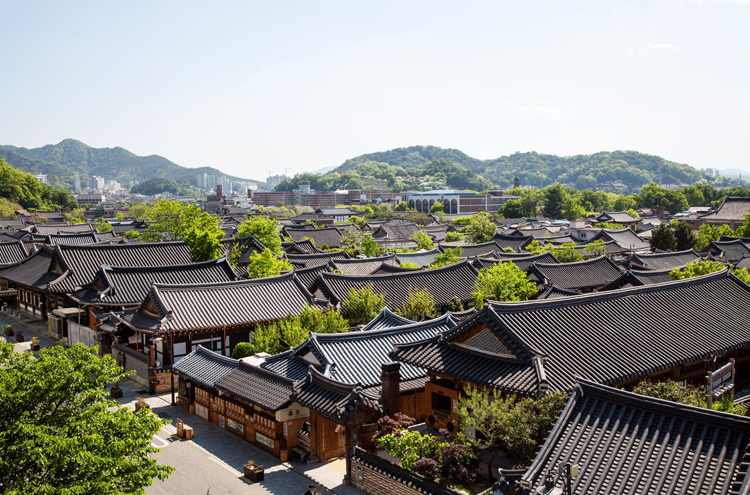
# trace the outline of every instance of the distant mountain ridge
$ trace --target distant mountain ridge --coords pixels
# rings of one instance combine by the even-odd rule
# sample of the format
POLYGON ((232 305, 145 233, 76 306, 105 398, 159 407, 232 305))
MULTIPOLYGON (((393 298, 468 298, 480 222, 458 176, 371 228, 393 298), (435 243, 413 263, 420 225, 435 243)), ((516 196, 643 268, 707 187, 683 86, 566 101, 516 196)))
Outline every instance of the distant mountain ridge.
MULTIPOLYGON (((220 176, 226 175, 218 169, 210 167, 189 168, 180 166, 159 155, 139 156, 121 147, 109 148, 94 148, 74 139, 66 139, 55 145, 48 145, 38 148, 29 149, 10 145, 0 145, 0 158, 4 158, 8 163, 25 171, 52 175, 63 179, 61 184, 70 187, 72 183, 73 172, 80 172, 82 182, 89 176, 101 176, 108 180, 116 180, 125 185, 132 181, 142 181, 154 178, 162 178, 178 180, 187 176, 195 177, 203 173, 220 176)), ((259 181, 231 176, 227 175, 228 179, 259 183, 259 181)))
POLYGON ((632 151, 618 151, 563 157, 533 152, 519 153, 488 160, 481 160, 471 157, 457 149, 445 149, 433 146, 414 146, 387 151, 365 154, 346 161, 333 172, 343 173, 368 162, 379 162, 407 170, 440 159, 460 165, 502 188, 512 188, 514 178, 518 177, 522 185, 545 187, 557 182, 574 185, 577 189, 585 189, 609 182, 620 181, 630 189, 636 189, 651 182, 670 184, 694 184, 702 180, 711 183, 721 182, 722 178, 710 177, 688 165, 669 161, 663 158, 632 151))

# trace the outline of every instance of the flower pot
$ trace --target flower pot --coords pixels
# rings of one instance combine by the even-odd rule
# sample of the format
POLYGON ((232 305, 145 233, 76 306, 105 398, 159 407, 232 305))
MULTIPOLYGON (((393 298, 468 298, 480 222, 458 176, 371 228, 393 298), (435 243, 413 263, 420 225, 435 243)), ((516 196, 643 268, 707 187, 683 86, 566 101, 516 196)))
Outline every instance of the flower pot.
POLYGON ((115 399, 122 398, 123 394, 123 390, 118 387, 114 386, 110 389, 110 394, 111 398, 115 399))
POLYGON ((24 342, 24 337, 21 331, 20 331, 16 333, 15 337, 15 341, 18 342, 24 342))
POLYGON ((245 464, 244 467, 244 476, 254 482, 264 481, 264 470, 261 466, 253 464, 245 464))
POLYGON ((40 349, 40 344, 38 343, 32 343, 30 347, 31 351, 34 352, 38 352, 40 349))
POLYGON ((143 408, 147 408, 150 409, 151 407, 148 403, 144 402, 136 402, 135 405, 135 411, 137 411, 143 408))
POLYGON ((10 337, 14 336, 14 332, 11 325, 9 324, 4 326, 4 331, 6 336, 10 337))

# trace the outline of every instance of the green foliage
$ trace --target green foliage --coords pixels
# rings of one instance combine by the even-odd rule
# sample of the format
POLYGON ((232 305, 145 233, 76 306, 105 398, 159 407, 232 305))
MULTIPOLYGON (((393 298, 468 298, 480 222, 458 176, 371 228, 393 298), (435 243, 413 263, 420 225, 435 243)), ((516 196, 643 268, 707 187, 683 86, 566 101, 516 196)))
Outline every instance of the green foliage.
POLYGON ((247 342, 241 342, 236 344, 233 350, 232 349, 231 357, 238 360, 243 358, 249 356, 253 355, 253 343, 247 342))
POLYGON ((396 312, 401 316, 413 321, 421 321, 427 317, 432 317, 436 316, 435 302, 430 292, 426 289, 418 291, 409 286, 407 298, 403 306, 396 312))
POLYGON ((359 290, 350 289, 347 300, 343 302, 341 306, 342 312, 349 320, 351 325, 356 325, 368 323, 383 309, 385 296, 373 293, 373 285, 369 285, 359 290))
POLYGON ((750 270, 747 269, 749 268, 739 268, 741 269, 737 269, 733 270, 732 274, 745 283, 745 284, 750 285, 750 270))
POLYGON ((252 235, 262 244, 276 254, 280 254, 282 250, 281 240, 278 229, 278 221, 274 218, 257 215, 248 217, 247 216, 245 221, 237 227, 237 237, 244 237, 252 235))
POLYGON ((412 238, 417 244, 419 249, 430 250, 434 248, 434 243, 432 238, 428 234, 421 230, 418 230, 412 238))
POLYGON ((282 271, 293 269, 292 265, 285 259, 279 258, 269 248, 261 252, 255 251, 249 256, 247 269, 249 278, 251 279, 271 277, 280 275, 282 271))
POLYGON ((437 212, 444 213, 444 207, 445 209, 444 203, 440 201, 436 201, 430 209, 430 213, 435 214, 439 213, 437 212))
POLYGON ((63 213, 67 221, 72 224, 83 224, 85 219, 84 214, 84 210, 79 208, 75 208, 70 211, 71 212, 63 213))
POLYGON ((463 238, 462 234, 458 232, 446 232, 445 242, 457 242, 462 240, 463 238))
POLYGON ((670 277, 674 280, 686 279, 708 274, 725 269, 725 266, 718 262, 710 260, 702 261, 698 260, 689 263, 681 270, 677 268, 670 271, 670 277))
POLYGON ((742 225, 737 228, 736 235, 740 237, 750 237, 750 214, 746 214, 745 217, 745 221, 742 225))
POLYGON ((135 413, 107 399, 106 384, 119 381, 124 375, 111 356, 97 357, 94 349, 78 345, 65 349, 59 346, 41 349, 38 360, 29 353, 15 353, 11 344, 0 341, 0 483, 5 493, 22 494, 64 493, 111 494, 140 493, 156 479, 166 480, 173 469, 165 465, 160 465, 150 455, 160 451, 151 445, 152 437, 164 426, 162 420, 147 408, 135 413))
MULTIPOLYGON (((670 222, 664 222, 656 229, 652 230, 652 236, 649 242, 653 249, 676 251, 681 251, 690 249, 694 247, 697 239, 695 232, 691 229, 690 225, 684 222, 674 221, 670 222)), ((712 231, 704 230, 703 235, 707 235, 712 231)))
POLYGON ((633 390, 633 392, 642 395, 694 406, 701 407, 704 403, 705 391, 704 387, 697 387, 690 384, 683 386, 671 380, 667 380, 659 382, 655 382, 648 380, 643 380, 633 390))
POLYGON ((482 269, 479 274, 475 283, 473 295, 475 307, 482 310, 485 299, 497 301, 520 301, 527 300, 537 292, 535 284, 527 278, 526 273, 522 271, 513 262, 497 263, 490 269, 482 269))
POLYGON ((559 183, 546 188, 544 195, 544 212, 545 216, 553 220, 563 218, 566 204, 567 196, 564 187, 559 183))
POLYGON ((138 202, 134 202, 129 205, 128 210, 128 217, 137 219, 141 221, 147 220, 148 213, 150 209, 150 205, 144 203, 138 202))
POLYGON ((586 251, 587 251, 598 256, 602 256, 606 254, 606 247, 605 242, 601 239, 586 244, 586 251))
POLYGON ((324 310, 306 305, 298 318, 301 327, 309 333, 340 333, 347 332, 349 328, 349 323, 339 312, 331 310, 324 310))
POLYGON ((394 211, 409 211, 408 204, 406 201, 401 201, 394 209, 394 211))
POLYGON ((643 207, 662 206, 666 208, 670 213, 674 214, 689 209, 689 204, 682 190, 675 191, 663 188, 652 182, 642 188, 640 193, 637 197, 638 206, 643 207))
POLYGON ((0 158, 0 197, 5 198, 14 203, 18 204, 24 209, 49 210, 58 210, 64 208, 76 208, 77 204, 68 192, 63 190, 57 190, 50 186, 42 183, 32 175, 17 170, 0 158))
POLYGON ((464 310, 464 307, 462 302, 457 296, 453 296, 444 307, 445 311, 452 312, 460 312, 464 310))
POLYGON ((587 212, 585 208, 580 205, 575 197, 568 197, 565 201, 565 208, 563 212, 563 218, 568 219, 566 220, 574 221, 581 217, 585 217, 587 212))
POLYGON ((522 200, 509 200, 502 206, 498 209, 498 214, 507 219, 520 218, 526 216, 527 212, 522 200))
POLYGON ((465 216, 467 217, 462 217, 456 218, 450 223, 455 226, 465 226, 469 224, 471 220, 471 216, 465 216))
POLYGON ((497 232, 497 225, 493 222, 490 214, 486 212, 479 212, 471 216, 469 223, 465 228, 465 232, 473 244, 480 244, 488 242, 494 237, 497 232))
POLYGON ((729 226, 724 224, 719 225, 703 224, 698 230, 694 232, 695 238, 695 243, 693 247, 696 250, 701 250, 708 246, 711 241, 719 240, 721 236, 734 236, 735 233, 729 226))
POLYGON ((382 255, 384 251, 382 247, 379 245, 370 232, 352 231, 346 231, 342 237, 342 243, 348 246, 347 251, 353 258, 362 255, 368 257, 377 257, 382 255))
POLYGON ((420 269, 422 267, 419 265, 414 263, 408 262, 402 262, 398 265, 402 268, 416 269, 420 269))
POLYGON ((712 409, 717 411, 744 416, 745 416, 747 411, 744 406, 739 404, 735 404, 730 396, 726 395, 721 401, 715 402, 712 405, 712 409))
POLYGON ((462 261, 459 256, 462 254, 462 247, 456 247, 454 248, 448 248, 444 250, 444 252, 437 254, 433 262, 430 266, 430 268, 438 268, 462 261))
POLYGON ((106 221, 102 218, 99 218, 95 225, 95 228, 98 232, 103 233, 112 231, 113 229, 112 225, 111 225, 106 221))
POLYGON ((218 218, 211 216, 206 212, 202 212, 193 220, 184 226, 183 240, 190 248, 190 260, 195 263, 217 259, 221 254, 221 240, 224 234, 219 223, 218 218))
POLYGON ((179 196, 196 195, 200 195, 200 189, 192 185, 164 178, 151 178, 137 184, 130 189, 130 194, 141 194, 147 196, 152 196, 165 193, 167 192, 179 196))
POLYGON ((650 245, 653 250, 673 251, 676 245, 676 241, 674 231, 671 227, 668 222, 663 222, 660 226, 653 230, 649 242, 650 245))
MULTIPOLYGON (((569 263, 581 261, 583 257, 582 253, 578 250, 573 248, 577 245, 570 243, 565 243, 558 246, 549 246, 549 249, 553 255, 562 263, 569 263)), ((600 249, 597 245, 593 249, 600 249)))
MULTIPOLYGON (((527 398, 518 399, 514 396, 503 397, 499 391, 486 392, 472 387, 464 388, 465 395, 460 396, 456 406, 459 428, 459 437, 468 444, 478 449, 485 449, 500 442, 504 448, 517 462, 524 463, 528 461, 558 417, 568 396, 562 392, 547 393, 537 399, 527 398), (468 426, 473 426, 480 435, 468 436, 468 426)), ((489 448, 491 466, 494 452, 489 448)), ((488 465, 488 477, 492 479, 490 470, 488 465)))
POLYGON ((414 469, 414 465, 420 458, 431 458, 437 455, 440 446, 445 443, 434 442, 432 436, 427 434, 423 435, 417 431, 408 431, 404 430, 396 433, 383 436, 378 439, 379 446, 384 449, 391 455, 399 459, 403 468, 411 471, 414 469))
POLYGON ((635 218, 639 218, 639 215, 635 209, 631 208, 629 208, 626 212, 631 216, 635 218))
POLYGON ((273 355, 283 352, 302 343, 307 339, 309 332, 301 326, 299 318, 293 318, 289 316, 270 324, 257 326, 253 334, 253 341, 249 346, 242 346, 246 349, 242 352, 250 351, 248 355, 252 355, 263 352, 273 355))

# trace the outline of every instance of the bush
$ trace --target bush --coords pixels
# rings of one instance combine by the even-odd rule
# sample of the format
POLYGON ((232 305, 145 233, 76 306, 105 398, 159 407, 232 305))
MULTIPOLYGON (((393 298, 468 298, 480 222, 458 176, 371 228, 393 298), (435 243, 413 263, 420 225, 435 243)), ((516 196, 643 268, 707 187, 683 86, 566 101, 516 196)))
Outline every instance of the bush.
POLYGON ((682 386, 672 380, 667 380, 659 382, 653 382, 649 380, 643 380, 633 390, 633 392, 642 395, 699 407, 704 403, 705 391, 703 386, 698 387, 691 385, 682 386))
POLYGON ((444 310, 450 312, 460 312, 464 310, 464 307, 462 302, 457 296, 453 296, 444 307, 444 310))
POLYGON ((373 293, 373 285, 369 285, 359 290, 351 289, 350 290, 347 300, 342 303, 342 312, 349 320, 352 325, 367 323, 373 319, 383 308, 385 296, 373 293))
POLYGON ((436 316, 435 303, 431 293, 425 289, 420 291, 413 291, 413 287, 409 287, 407 298, 403 306, 396 312, 403 317, 415 321, 421 321, 427 316, 432 317, 436 316))
POLYGON ((446 232, 445 242, 454 242, 461 241, 462 239, 462 235, 458 232, 446 232))
POLYGON ((253 355, 253 344, 249 342, 241 342, 236 345, 232 351, 231 357, 234 359, 241 359, 245 357, 253 355))

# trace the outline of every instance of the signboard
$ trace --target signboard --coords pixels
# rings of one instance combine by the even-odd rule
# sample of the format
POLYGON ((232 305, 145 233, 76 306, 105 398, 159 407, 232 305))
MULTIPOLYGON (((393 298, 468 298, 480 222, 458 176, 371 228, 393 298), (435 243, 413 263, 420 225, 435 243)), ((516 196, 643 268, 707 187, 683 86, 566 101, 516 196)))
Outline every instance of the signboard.
POLYGON ((195 411, 196 415, 197 415, 207 421, 208 421, 209 413, 208 408, 198 403, 195 403, 195 411))
POLYGON ((266 436, 260 433, 256 433, 256 439, 258 442, 267 446, 270 448, 274 448, 274 440, 273 440, 266 436))
POLYGON ((230 418, 227 418, 227 423, 229 427, 237 431, 245 433, 244 432, 244 425, 230 418))
POLYGON ((706 376, 708 393, 707 407, 711 408, 714 401, 719 399, 724 395, 733 391, 734 387, 734 382, 735 360, 730 358, 730 362, 713 372, 711 372, 706 376))
POLYGON ((291 421, 297 419, 309 417, 310 413, 309 408, 303 407, 298 403, 295 402, 286 408, 280 410, 275 413, 275 419, 280 422, 291 421))
POLYGON ((225 417, 221 415, 219 415, 218 418, 218 426, 223 429, 225 428, 225 417))

